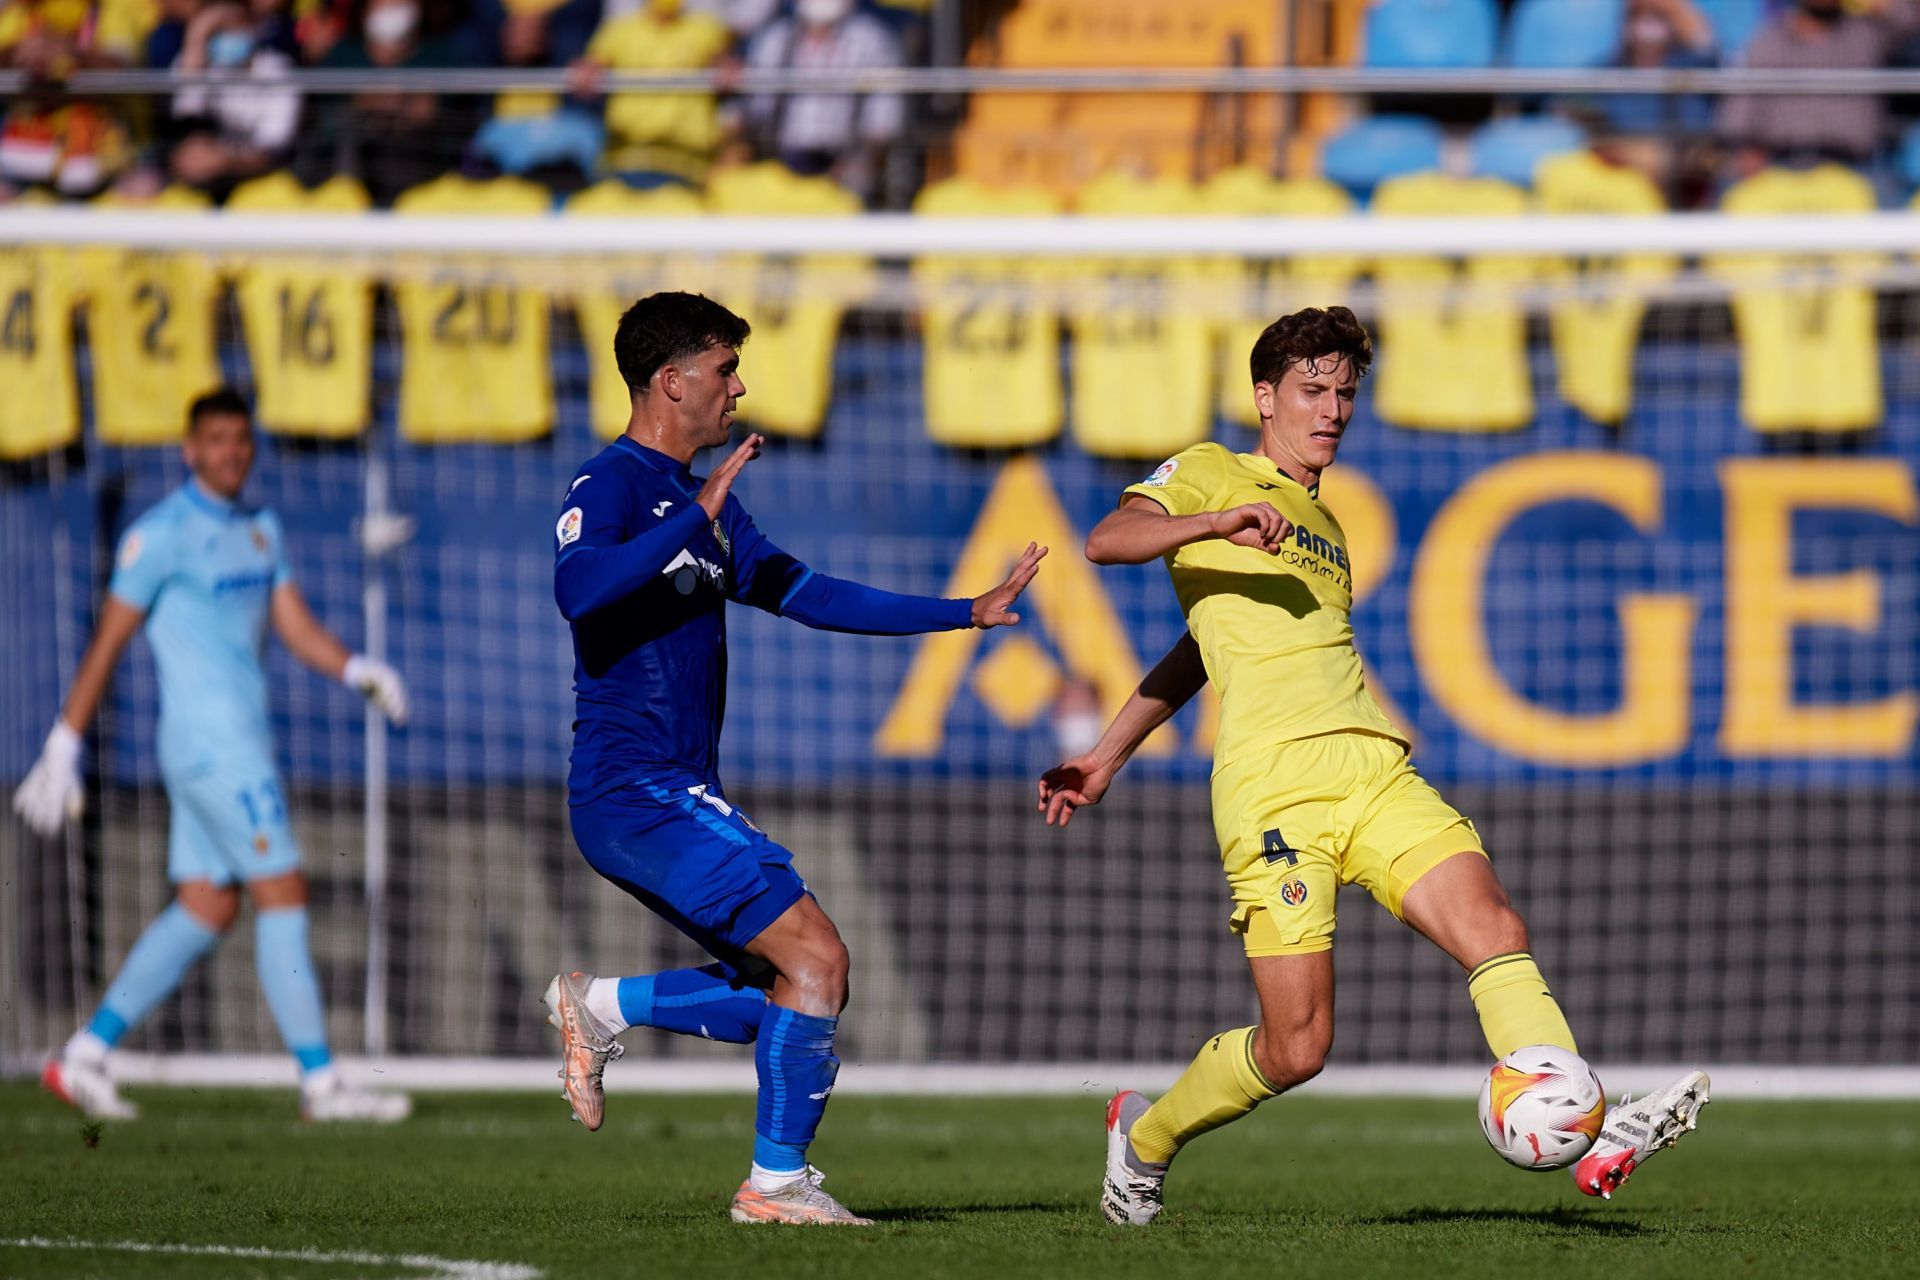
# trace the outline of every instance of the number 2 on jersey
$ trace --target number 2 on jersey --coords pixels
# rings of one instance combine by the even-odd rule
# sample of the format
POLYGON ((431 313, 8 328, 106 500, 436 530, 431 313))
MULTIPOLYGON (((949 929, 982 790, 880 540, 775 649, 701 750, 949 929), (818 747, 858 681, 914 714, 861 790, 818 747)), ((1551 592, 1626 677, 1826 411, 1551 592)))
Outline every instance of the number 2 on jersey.
POLYGON ((171 293, 161 284, 150 279, 140 283, 134 294, 134 303, 144 317, 140 332, 140 346, 148 358, 171 362, 177 356, 177 348, 166 336, 173 309, 171 293))

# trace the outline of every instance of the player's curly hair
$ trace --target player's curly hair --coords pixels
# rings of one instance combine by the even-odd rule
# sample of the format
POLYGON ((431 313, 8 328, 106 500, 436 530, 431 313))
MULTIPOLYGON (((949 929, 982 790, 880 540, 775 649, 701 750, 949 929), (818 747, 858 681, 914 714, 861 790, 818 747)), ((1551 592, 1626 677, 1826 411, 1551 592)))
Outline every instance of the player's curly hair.
POLYGON ((643 390, 660 367, 697 354, 716 342, 737 349, 749 338, 749 322, 703 295, 681 292, 660 292, 641 299, 628 308, 619 321, 614 342, 615 357, 620 374, 633 395, 643 390))
POLYGON ((1327 308, 1307 308, 1279 318, 1264 329, 1251 350, 1250 365, 1252 381, 1279 385, 1287 369, 1304 360, 1312 364, 1331 356, 1335 365, 1341 360, 1351 361, 1357 380, 1367 375, 1373 354, 1370 336, 1349 307, 1335 306, 1327 308))

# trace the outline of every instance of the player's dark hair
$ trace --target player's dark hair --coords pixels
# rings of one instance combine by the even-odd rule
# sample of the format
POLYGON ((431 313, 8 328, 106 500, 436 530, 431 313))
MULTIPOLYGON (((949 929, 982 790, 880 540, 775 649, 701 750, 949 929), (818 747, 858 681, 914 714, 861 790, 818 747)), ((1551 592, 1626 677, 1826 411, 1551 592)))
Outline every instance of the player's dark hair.
POLYGON ((1311 367, 1330 356, 1332 366, 1343 360, 1351 361, 1357 380, 1367 375, 1373 354, 1370 337, 1353 312, 1342 305, 1323 309, 1310 307, 1282 317, 1265 328, 1251 350, 1250 363, 1252 381, 1279 385, 1286 371, 1303 360, 1311 367))
POLYGON ((251 426, 252 416, 251 406, 237 389, 224 385, 197 398, 189 406, 187 428, 190 433, 197 430, 205 418, 212 416, 237 416, 247 420, 251 426))
POLYGON ((619 321, 613 346, 619 371, 631 394, 642 392, 660 367, 699 353, 717 342, 737 350, 751 334, 747 321, 703 295, 680 292, 660 292, 641 299, 628 308, 619 321))

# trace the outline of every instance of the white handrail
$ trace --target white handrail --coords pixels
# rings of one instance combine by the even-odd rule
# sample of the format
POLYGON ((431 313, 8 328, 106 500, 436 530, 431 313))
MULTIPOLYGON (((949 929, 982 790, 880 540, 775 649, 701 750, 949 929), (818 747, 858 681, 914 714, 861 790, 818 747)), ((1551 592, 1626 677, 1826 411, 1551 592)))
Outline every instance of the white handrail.
MULTIPOLYGON (((1920 94, 1920 69, 1835 70, 1740 68, 1658 69, 1539 69, 1500 67, 1452 70, 1404 70, 1352 67, 1013 69, 961 67, 897 67, 824 71, 793 68, 743 69, 722 80, 712 71, 606 72, 600 82, 604 90, 665 93, 896 93, 920 95, 1005 92, 1092 93, 1416 93, 1425 95, 1754 94, 1920 94)), ((507 91, 565 91, 569 78, 564 68, 303 69, 287 71, 285 82, 308 93, 407 91, 479 95, 507 91)), ((76 71, 63 84, 74 93, 101 95, 171 92, 190 84, 256 83, 242 71, 181 73, 166 69, 76 71)), ((17 93, 31 87, 25 73, 0 70, 0 94, 17 93)))
POLYGON ((416 217, 378 213, 351 216, 153 212, 62 206, 0 208, 0 245, 118 246, 142 249, 188 249, 229 256, 268 252, 360 255, 483 253, 569 257, 626 254, 846 254, 885 258, 962 255, 1080 258, 1135 254, 1225 257, 1290 257, 1316 254, 1411 255, 1676 253, 1686 255, 1743 251, 1906 252, 1920 250, 1920 216, 1908 211, 1835 215, 1739 216, 1715 213, 1638 217, 1580 216, 1553 217, 1133 218, 1124 217, 932 218, 887 213, 840 218, 718 217, 682 218, 513 217, 416 217))

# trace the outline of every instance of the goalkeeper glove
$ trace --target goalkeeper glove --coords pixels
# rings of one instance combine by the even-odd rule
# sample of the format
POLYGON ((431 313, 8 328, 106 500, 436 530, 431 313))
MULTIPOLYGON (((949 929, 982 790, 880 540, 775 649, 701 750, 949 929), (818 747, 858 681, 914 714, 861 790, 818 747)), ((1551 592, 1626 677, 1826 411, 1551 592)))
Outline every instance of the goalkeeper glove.
POLYGON ((356 653, 347 660, 340 681, 347 687, 361 694, 376 705, 394 725, 404 725, 408 714, 408 703, 405 685, 397 671, 383 662, 356 653))
POLYGON ((49 837, 57 834, 66 818, 79 818, 83 804, 83 793, 78 765, 82 745, 80 735, 62 719, 57 719, 38 759, 13 796, 13 810, 36 832, 49 837))

